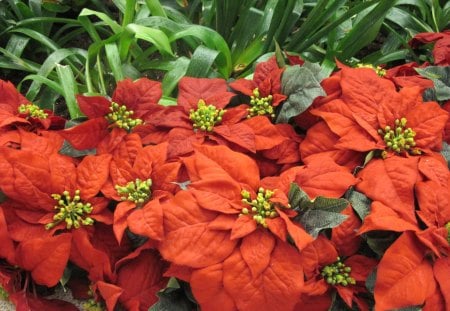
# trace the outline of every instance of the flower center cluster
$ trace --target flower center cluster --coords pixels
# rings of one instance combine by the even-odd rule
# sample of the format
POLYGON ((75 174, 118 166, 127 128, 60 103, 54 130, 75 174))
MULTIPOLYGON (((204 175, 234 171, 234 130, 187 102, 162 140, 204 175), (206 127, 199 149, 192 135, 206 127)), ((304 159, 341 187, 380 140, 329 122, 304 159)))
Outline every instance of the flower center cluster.
POLYGON ((251 108, 247 109, 249 114, 248 118, 255 116, 269 115, 270 117, 274 118, 275 116, 274 111, 274 107, 271 105, 273 97, 272 95, 268 95, 267 97, 260 97, 259 89, 255 88, 253 91, 253 95, 250 98, 250 102, 251 108))
POLYGON ((327 283, 331 285, 340 285, 342 286, 355 285, 356 283, 355 279, 349 276, 352 268, 347 266, 341 261, 340 257, 337 257, 337 261, 332 264, 325 266, 322 270, 321 274, 324 278, 327 283))
POLYGON ((225 109, 218 109, 212 105, 206 105, 205 100, 199 99, 198 106, 197 110, 191 109, 190 110, 189 118, 193 121, 193 125, 194 129, 199 129, 205 131, 211 132, 216 124, 222 121, 222 117, 226 111, 225 109))
POLYGON ((386 70, 379 66, 374 66, 370 64, 363 64, 361 63, 356 65, 357 68, 368 68, 372 69, 376 72, 378 76, 382 77, 386 75, 386 70))
POLYGON ((54 227, 60 223, 60 222, 65 221, 67 230, 73 228, 77 229, 82 225, 92 225, 94 222, 94 220, 86 215, 91 213, 93 209, 92 205, 89 203, 85 203, 81 202, 80 194, 80 190, 76 190, 75 195, 71 198, 69 191, 64 191, 62 195, 58 194, 52 194, 51 196, 56 200, 57 204, 54 208, 59 211, 53 217, 54 222, 48 223, 45 227, 46 229, 50 229, 54 227))
POLYGON ((7 291, 3 289, 0 285, 0 302, 1 300, 6 301, 10 300, 9 299, 9 295, 7 291))
POLYGON ((43 111, 45 110, 40 109, 37 105, 33 104, 21 104, 18 108, 18 112, 21 114, 26 114, 31 117, 34 118, 44 119, 48 117, 48 114, 43 111))
POLYGON ((90 299, 88 300, 82 304, 83 310, 88 311, 101 311, 105 310, 101 303, 100 302, 96 302, 94 299, 90 299))
POLYGON ((416 144, 414 138, 416 134, 410 127, 406 128, 407 121, 406 118, 395 119, 395 127, 393 130, 390 126, 386 126, 384 130, 379 128, 378 133, 383 137, 387 147, 391 150, 395 152, 400 153, 405 151, 411 154, 415 155, 420 154, 420 150, 414 148, 416 144))
POLYGON ((248 215, 252 216, 256 223, 261 225, 266 228, 267 228, 266 218, 274 218, 279 216, 275 208, 274 203, 270 202, 270 199, 274 193, 274 191, 268 190, 260 187, 257 194, 256 199, 251 199, 249 191, 243 190, 241 191, 242 201, 245 204, 250 206, 242 208, 241 215, 248 215))
POLYGON ((151 190, 152 180, 148 179, 143 181, 139 179, 135 179, 137 180, 129 182, 124 186, 115 185, 115 188, 118 194, 121 195, 121 200, 124 201, 128 200, 137 204, 142 204, 149 200, 151 196, 151 190))
POLYGON ((450 222, 448 222, 445 226, 445 227, 447 231, 447 240, 450 245, 450 222))
POLYGON ((105 116, 110 124, 115 124, 117 127, 122 128, 128 131, 132 130, 135 127, 142 124, 144 121, 138 118, 133 118, 134 111, 126 109, 128 108, 124 105, 119 105, 118 103, 112 102, 110 108, 108 108, 112 111, 105 116))

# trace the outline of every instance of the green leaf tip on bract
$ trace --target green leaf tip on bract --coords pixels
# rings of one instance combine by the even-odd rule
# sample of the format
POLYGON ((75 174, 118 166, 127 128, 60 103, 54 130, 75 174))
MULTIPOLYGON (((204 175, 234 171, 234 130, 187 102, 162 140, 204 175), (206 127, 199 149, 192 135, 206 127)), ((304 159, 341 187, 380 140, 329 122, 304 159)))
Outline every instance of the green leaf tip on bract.
POLYGON ((301 66, 291 66, 287 67, 283 74, 281 83, 282 87, 282 94, 286 95, 287 99, 283 104, 276 120, 277 123, 287 123, 291 117, 297 116, 306 110, 313 102, 316 97, 327 95, 319 83, 326 77, 319 64, 306 62, 301 66))
POLYGON ((321 196, 319 196, 311 200, 305 192, 296 184, 292 182, 288 196, 289 201, 293 209, 300 213, 293 220, 301 224, 310 235, 316 238, 321 230, 333 228, 339 225, 346 220, 349 216, 340 214, 340 212, 346 208, 349 203, 346 199, 338 198, 328 198, 321 196))

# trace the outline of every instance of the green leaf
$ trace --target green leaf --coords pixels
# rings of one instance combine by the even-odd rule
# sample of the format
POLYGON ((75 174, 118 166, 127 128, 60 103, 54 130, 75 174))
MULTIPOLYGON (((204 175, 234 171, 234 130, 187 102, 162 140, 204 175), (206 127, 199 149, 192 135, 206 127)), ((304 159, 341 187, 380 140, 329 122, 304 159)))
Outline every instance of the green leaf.
POLYGON ((368 291, 373 295, 374 293, 375 286, 377 274, 377 269, 376 266, 368 276, 366 280, 365 285, 368 291))
MULTIPOLYGON (((50 54, 39 69, 38 73, 36 74, 43 77, 47 77, 55 68, 60 62, 72 55, 80 54, 80 50, 76 49, 59 49, 50 54)), ((36 98, 40 89, 41 81, 37 80, 33 80, 32 84, 30 86, 26 95, 27 98, 32 101, 36 98)))
POLYGON ((167 16, 162 6, 158 0, 147 0, 145 1, 153 16, 158 16, 167 17, 167 16))
POLYGON ((300 214, 293 219, 302 225, 308 233, 316 238, 320 231, 324 229, 333 228, 341 224, 349 216, 340 214, 341 211, 346 208, 349 202, 347 200, 338 198, 328 198, 321 196, 319 196, 312 200, 308 196, 297 184, 291 182, 290 189, 288 194, 289 202, 293 209, 300 214))
POLYGON ((337 49, 340 58, 347 59, 354 55, 357 52, 374 40, 378 34, 385 16, 389 10, 391 8, 395 5, 396 1, 390 0, 380 0, 377 6, 370 10, 360 21, 356 23, 342 41, 338 44, 337 49))
POLYGON ((97 17, 110 27, 112 31, 116 34, 122 32, 122 27, 115 21, 106 14, 105 13, 92 10, 85 8, 80 12, 79 17, 81 17, 93 15, 97 17))
POLYGON ((179 80, 185 75, 190 62, 190 60, 185 57, 179 57, 174 63, 174 64, 173 68, 166 73, 163 79, 162 83, 163 95, 169 96, 177 86, 179 80))
POLYGON ((63 274, 59 282, 62 286, 64 288, 68 281, 69 281, 72 274, 72 268, 69 264, 64 270, 63 274))
POLYGON ((82 157, 88 155, 95 155, 96 153, 96 149, 89 149, 79 150, 73 147, 69 142, 65 140, 63 143, 62 147, 60 148, 59 153, 65 155, 75 158, 82 157))
POLYGON ((325 96, 326 94, 320 84, 320 80, 321 76, 318 74, 321 72, 320 65, 310 63, 305 66, 289 66, 284 72, 282 78, 282 93, 288 97, 286 101, 283 104, 276 120, 277 123, 287 123, 290 118, 298 115, 306 110, 312 103, 317 96, 325 96))
POLYGON ((69 66, 57 65, 56 69, 60 82, 61 87, 62 85, 63 91, 63 95, 67 105, 71 119, 76 118, 82 116, 82 114, 78 106, 76 99, 76 95, 78 94, 78 90, 74 75, 70 67, 69 66))
POLYGON ((231 54, 228 46, 225 40, 216 32, 206 27, 198 25, 187 25, 185 29, 176 33, 169 38, 171 42, 182 38, 189 37, 193 37, 198 39, 202 41, 206 47, 210 48, 210 49, 219 51, 220 53, 217 58, 217 64, 219 73, 225 78, 227 78, 231 75, 232 67, 231 54))
POLYGON ((445 142, 443 142, 443 147, 441 151, 442 156, 446 159, 449 168, 450 170, 450 145, 445 142))
POLYGON ((366 240, 367 244, 370 248, 373 251, 380 257, 382 257, 386 251, 398 237, 400 233, 388 231, 372 231, 362 235, 366 240))
POLYGON ((0 203, 2 203, 6 201, 7 197, 1 190, 0 192, 0 203))
POLYGON ((365 220, 364 219, 370 212, 370 206, 372 201, 366 196, 362 193, 357 191, 352 188, 346 193, 345 197, 350 203, 356 213, 357 213, 361 220, 365 220))
POLYGON ((301 224, 310 235, 316 238, 321 230, 326 229, 333 228, 339 225, 349 217, 347 215, 343 215, 339 213, 325 211, 323 210, 308 210, 299 217, 298 216, 294 219, 301 224))
POLYGON ((161 53, 173 56, 173 52, 171 48, 169 39, 166 34, 162 31, 158 29, 148 27, 136 24, 130 24, 126 26, 127 30, 134 34, 135 38, 144 40, 153 43, 155 46, 161 53))
POLYGON ((190 311, 195 309, 195 305, 189 296, 191 295, 188 291, 187 286, 182 284, 178 283, 175 278, 171 278, 169 281, 168 287, 158 293, 159 301, 155 304, 149 308, 149 311, 190 311))
POLYGON ((124 75, 122 70, 120 57, 118 48, 116 44, 114 43, 107 43, 105 46, 105 50, 107 58, 107 60, 112 72, 116 83, 124 79, 124 75))
POLYGON ((392 310, 395 311, 419 311, 423 310, 421 306, 410 306, 408 307, 403 308, 392 310))
POLYGON ((349 203, 346 199, 340 198, 327 198, 322 196, 319 196, 310 202, 314 203, 313 204, 312 208, 337 213, 339 213, 346 208, 349 203))
POLYGON ((288 197, 289 203, 294 210, 301 210, 301 206, 306 202, 310 202, 310 199, 306 193, 295 183, 291 183, 290 188, 288 195, 288 197))
POLYGON ((204 77, 208 77, 208 72, 210 71, 213 64, 219 53, 218 51, 210 49, 202 45, 197 47, 192 56, 188 67, 186 73, 187 76, 200 78, 204 77))
POLYGON ((5 49, 11 53, 17 56, 21 56, 25 48, 28 44, 30 40, 30 38, 19 35, 13 34, 8 41, 8 42, 5 49))
POLYGON ((433 81, 435 93, 437 100, 442 101, 450 99, 450 66, 431 66, 424 68, 414 68, 420 75, 433 81))

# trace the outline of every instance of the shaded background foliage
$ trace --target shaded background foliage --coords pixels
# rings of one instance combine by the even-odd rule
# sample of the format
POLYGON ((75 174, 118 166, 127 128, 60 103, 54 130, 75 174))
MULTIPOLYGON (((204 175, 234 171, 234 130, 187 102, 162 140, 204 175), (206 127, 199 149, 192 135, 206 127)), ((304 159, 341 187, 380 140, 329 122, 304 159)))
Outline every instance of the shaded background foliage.
POLYGON ((125 77, 136 78, 145 76, 162 81, 164 94, 162 102, 173 103, 178 81, 182 76, 236 78, 250 74, 256 62, 266 59, 274 52, 277 45, 283 50, 299 55, 310 61, 320 63, 327 73, 334 69, 336 59, 347 63, 362 62, 389 65, 412 60, 427 60, 427 50, 412 50, 407 43, 416 33, 430 31, 438 32, 448 26, 450 18, 450 2, 434 0, 383 0, 361 1, 336 0, 330 1, 264 0, 227 1, 207 0, 145 0, 114 0, 110 1, 84 0, 25 1, 5 0, 0 3, 0 68, 4 79, 12 80, 28 98, 45 108, 56 108, 63 112, 64 107, 52 107, 55 103, 66 104, 71 118, 81 116, 73 94, 107 94, 125 77))

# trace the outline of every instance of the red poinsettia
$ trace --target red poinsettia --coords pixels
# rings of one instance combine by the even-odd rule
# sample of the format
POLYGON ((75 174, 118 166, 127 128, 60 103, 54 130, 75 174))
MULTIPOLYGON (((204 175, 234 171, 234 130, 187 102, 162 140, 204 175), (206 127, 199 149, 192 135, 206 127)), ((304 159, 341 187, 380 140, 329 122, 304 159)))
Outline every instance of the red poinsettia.
MULTIPOLYGON (((114 230, 116 238, 120 242, 126 228, 130 225, 133 232, 137 234, 144 234, 160 241, 163 235, 162 222, 162 211, 159 202, 168 198, 179 188, 173 181, 177 181, 181 163, 177 162, 166 163, 167 143, 143 147, 140 139, 137 134, 132 133, 123 137, 123 141, 114 147, 110 164, 108 179, 101 189, 102 193, 107 197, 119 202, 114 210, 114 230), (134 220, 128 222, 129 217, 134 220)), ((97 150, 101 153, 104 150, 97 150)))
POLYGON ((29 131, 34 131, 38 129, 60 129, 64 127, 65 121, 63 118, 54 115, 52 111, 47 109, 42 109, 38 106, 32 103, 17 91, 15 87, 11 82, 0 80, 0 130, 5 130, 6 127, 10 127, 14 125, 20 125, 20 127, 25 128, 29 131))
POLYGON ((270 117, 275 117, 275 108, 288 97, 281 93, 281 78, 284 68, 279 68, 277 63, 275 57, 271 57, 268 61, 257 63, 252 80, 246 79, 239 79, 231 83, 230 86, 232 89, 250 97, 250 108, 247 108, 247 112, 249 116, 266 115, 270 117))
POLYGON ((119 81, 111 99, 101 96, 88 96, 78 95, 77 99, 80 109, 86 116, 89 119, 76 126, 59 132, 59 133, 76 148, 81 150, 94 148, 113 131, 119 131, 132 132, 136 126, 143 125, 147 117, 163 107, 157 104, 162 95, 161 83, 146 78, 142 78, 135 81, 128 79, 119 81))
POLYGON ((104 301, 108 311, 114 310, 119 305, 129 310, 146 310, 159 300, 156 294, 160 289, 165 287, 168 279, 162 276, 167 264, 161 258, 159 254, 153 247, 153 243, 147 243, 111 262, 113 269, 113 276, 105 279, 93 281, 93 289, 97 297, 97 301, 104 301))
POLYGON ((9 198, 2 206, 7 225, 9 235, 18 245, 16 249, 16 260, 18 265, 26 270, 31 271, 33 278, 37 283, 49 286, 55 285, 61 277, 70 255, 73 231, 81 230, 92 225, 96 221, 111 223, 113 218, 107 209, 108 199, 100 197, 96 197, 107 178, 110 155, 90 156, 85 157, 77 166, 72 159, 58 154, 44 155, 25 150, 18 150, 2 147, 0 161, 0 172, 5 177, 0 180, 0 189, 9 198))
POLYGON ((194 295, 202 307, 206 309, 210 308, 219 301, 227 309, 238 308, 248 310, 281 308, 287 310, 292 309, 295 301, 288 297, 300 294, 303 278, 296 248, 287 241, 288 235, 300 250, 313 240, 298 224, 291 220, 298 214, 291 209, 287 197, 291 182, 297 182, 313 199, 320 191, 317 185, 324 184, 327 191, 322 195, 340 196, 355 180, 350 173, 330 161, 321 166, 297 167, 288 170, 278 177, 270 177, 260 180, 258 167, 251 159, 224 146, 202 146, 196 146, 194 155, 181 159, 189 176, 187 188, 176 193, 173 199, 163 204, 164 226, 165 238, 160 242, 159 249, 164 258, 177 266, 183 266, 191 270, 170 269, 168 275, 176 276, 190 281, 194 295))
POLYGON ((430 32, 416 34, 409 42, 412 48, 416 48, 422 45, 435 42, 432 53, 434 60, 434 64, 444 66, 450 65, 450 30, 444 30, 446 31, 436 33, 430 32))
POLYGON ((384 254, 378 267, 375 288, 375 310, 387 310, 413 306, 423 306, 423 310, 447 310, 450 305, 450 298, 448 291, 450 285, 445 275, 449 274, 450 262, 449 258, 450 252, 449 234, 450 230, 450 174, 445 160, 438 155, 419 158, 418 173, 414 189, 418 209, 416 213, 426 228, 420 231, 417 225, 412 227, 399 213, 381 203, 373 202, 369 216, 364 219, 364 231, 377 230, 404 231, 400 237, 390 246, 384 254))
MULTIPOLYGON (((423 103, 420 88, 412 87, 404 87, 398 93, 392 82, 378 77, 373 70, 364 68, 342 68, 341 80, 342 94, 339 98, 312 110, 313 114, 320 116, 326 123, 331 133, 337 136, 337 140, 332 152, 339 152, 339 150, 351 150, 357 152, 367 152, 371 150, 384 150, 384 157, 394 155, 427 153, 440 150, 442 142, 442 131, 449 114, 434 102, 423 103)), ((308 132, 305 145, 300 147, 308 154, 314 154, 310 149, 319 149, 315 146, 320 145, 319 139, 314 144, 312 140, 308 140, 308 132)), ((327 130, 326 126, 321 129, 327 130)))
POLYGON ((301 253, 301 261, 305 275, 305 286, 299 301, 296 306, 296 310, 304 310, 311 307, 311 305, 315 305, 314 310, 329 310, 333 300, 332 295, 335 290, 346 304, 351 308, 355 302, 359 310, 369 310, 367 303, 359 295, 367 293, 365 282, 368 276, 378 263, 375 259, 356 254, 352 254, 348 257, 344 259, 334 244, 323 235, 319 235, 317 239, 305 248, 301 253))
MULTIPOLYGON (((50 295, 54 292, 50 291, 43 295, 36 295, 36 288, 29 275, 25 273, 17 267, 7 266, 1 263, 0 270, 0 303, 4 300, 12 303, 17 311, 42 310, 56 311, 61 310, 75 311, 79 310, 72 303, 58 299, 44 297, 50 295)), ((8 306, 5 307, 9 309, 8 306)))
POLYGON ((259 149, 266 149, 271 148, 285 140, 266 118, 259 119, 255 129, 245 122, 246 111, 244 106, 225 108, 235 94, 227 91, 227 85, 224 79, 210 79, 185 77, 180 80, 179 85, 178 105, 166 107, 164 111, 153 116, 148 121, 149 126, 139 129, 144 144, 150 143, 157 144, 165 141, 169 142, 168 151, 168 158, 172 159, 182 155, 187 155, 193 151, 193 143, 218 145, 226 145, 233 149, 254 153, 259 149))

